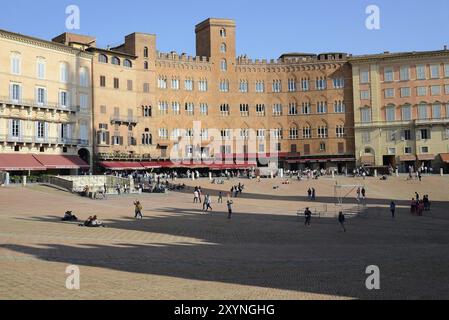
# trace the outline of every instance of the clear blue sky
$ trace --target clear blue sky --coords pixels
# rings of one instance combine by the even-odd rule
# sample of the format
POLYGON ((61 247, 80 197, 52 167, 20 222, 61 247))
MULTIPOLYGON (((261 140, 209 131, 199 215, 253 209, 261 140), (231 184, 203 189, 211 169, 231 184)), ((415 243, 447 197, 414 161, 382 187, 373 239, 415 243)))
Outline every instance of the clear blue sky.
POLYGON ((237 54, 246 54, 252 58, 277 58, 281 53, 294 51, 316 53, 330 51, 339 51, 357 54, 397 51, 430 50, 441 49, 445 43, 449 46, 449 0, 306 0, 255 1, 251 0, 172 0, 166 1, 140 0, 126 1, 104 0, 47 0, 35 1, 15 0, 2 2, 0 13, 0 28, 46 39, 50 39, 60 33, 65 32, 65 8, 71 4, 79 5, 81 12, 81 29, 77 32, 96 36, 99 46, 118 45, 123 41, 124 36, 135 31, 158 34, 158 50, 184 52, 195 55, 195 42, 194 25, 209 17, 235 18, 237 25, 237 54), (381 12, 381 30, 371 31, 365 28, 365 8, 371 4, 379 5, 381 12))

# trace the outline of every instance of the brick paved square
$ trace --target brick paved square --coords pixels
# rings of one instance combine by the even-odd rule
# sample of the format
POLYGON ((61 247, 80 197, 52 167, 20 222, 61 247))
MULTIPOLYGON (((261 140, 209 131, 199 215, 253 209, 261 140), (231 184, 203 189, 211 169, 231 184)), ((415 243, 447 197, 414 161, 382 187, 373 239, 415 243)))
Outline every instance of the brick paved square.
MULTIPOLYGON (((205 192, 213 195, 212 212, 203 214, 201 205, 193 204, 193 194, 189 191, 159 195, 144 194, 138 197, 144 208, 144 220, 134 220, 133 202, 136 196, 113 197, 105 201, 94 201, 42 186, 0 188, 0 299, 425 299, 449 299, 449 219, 447 211, 449 199, 447 177, 425 177, 423 182, 408 182, 401 177, 382 181, 372 178, 361 180, 338 178, 340 184, 365 184, 367 191, 367 211, 346 221, 347 232, 343 233, 335 217, 313 217, 311 228, 305 227, 303 217, 296 217, 297 210, 309 206, 313 208, 332 207, 335 202, 333 186, 336 180, 292 181, 291 185, 282 185, 280 180, 242 181, 246 187, 243 196, 234 200, 234 215, 232 220, 227 219, 226 204, 217 204, 215 195, 218 189, 226 192, 239 180, 227 181, 225 185, 211 185, 208 180, 183 181, 190 186, 201 185, 205 192), (95 214, 107 224, 107 228, 87 228, 59 221, 66 210, 72 210, 81 220, 95 214), (420 217, 410 214, 409 203, 415 193, 430 195, 433 210, 420 217), (368 276, 365 272, 369 264, 380 267, 380 290, 368 291, 364 283, 368 276), (66 268, 69 264, 80 267, 80 290, 66 290, 66 268), (307 190, 310 186, 317 190, 317 199, 314 204, 307 201, 307 190), (389 212, 389 202, 394 199, 398 206, 396 219, 392 219, 389 212)), ((355 204, 355 192, 346 200, 355 204)))

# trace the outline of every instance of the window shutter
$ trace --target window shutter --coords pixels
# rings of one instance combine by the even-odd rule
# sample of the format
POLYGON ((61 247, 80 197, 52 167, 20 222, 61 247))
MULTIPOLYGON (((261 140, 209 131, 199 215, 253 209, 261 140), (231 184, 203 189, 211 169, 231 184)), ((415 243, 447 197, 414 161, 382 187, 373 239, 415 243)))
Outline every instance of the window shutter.
POLYGON ((11 118, 9 121, 9 127, 8 132, 9 130, 9 136, 12 137, 13 120, 11 118))
POLYGON ((49 134, 49 123, 47 122, 45 122, 45 127, 44 136, 47 141, 49 134))
POLYGON ((416 133, 416 140, 422 140, 421 130, 418 130, 416 133))
POLYGON ((13 100, 13 86, 14 85, 10 84, 10 100, 13 100))
POLYGON ((38 121, 35 121, 35 137, 37 138, 39 137, 39 133, 38 129, 39 123, 38 121))

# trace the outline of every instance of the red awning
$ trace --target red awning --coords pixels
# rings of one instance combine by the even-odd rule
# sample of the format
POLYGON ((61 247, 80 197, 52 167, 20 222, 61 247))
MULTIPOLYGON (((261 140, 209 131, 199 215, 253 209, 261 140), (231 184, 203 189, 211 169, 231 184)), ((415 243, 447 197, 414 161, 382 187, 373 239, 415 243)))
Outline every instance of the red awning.
POLYGON ((156 162, 140 162, 141 166, 147 169, 154 169, 161 168, 161 165, 156 162))
POLYGON ((431 154, 420 154, 422 155, 418 155, 417 158, 420 161, 431 161, 435 160, 435 155, 431 154))
POLYGON ((38 161, 45 167, 48 169, 88 169, 90 166, 83 160, 79 156, 65 155, 34 155, 34 158, 38 161))
POLYGON ((111 170, 117 171, 126 170, 144 170, 145 168, 138 162, 101 162, 100 165, 105 168, 111 170))
POLYGON ((40 162, 35 159, 32 154, 0 154, 0 170, 11 171, 27 171, 25 170, 34 171, 45 171, 46 167, 41 164, 40 162))
POLYGON ((448 163, 449 163, 449 153, 443 153, 441 154, 440 155, 440 156, 443 162, 448 163))

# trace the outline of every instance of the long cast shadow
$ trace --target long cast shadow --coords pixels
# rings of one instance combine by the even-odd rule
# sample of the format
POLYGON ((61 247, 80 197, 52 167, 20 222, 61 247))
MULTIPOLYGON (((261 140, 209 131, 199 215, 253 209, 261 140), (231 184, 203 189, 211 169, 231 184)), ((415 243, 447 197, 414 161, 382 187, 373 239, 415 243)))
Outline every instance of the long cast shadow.
MULTIPOLYGON (((60 244, 43 244, 44 248, 21 245, 0 245, 0 247, 34 256, 44 261, 58 262, 110 269, 119 271, 166 276, 185 279, 217 282, 319 294, 367 299, 427 298, 442 299, 449 297, 449 285, 447 281, 449 258, 448 224, 446 220, 436 227, 429 217, 419 218, 410 217, 406 209, 399 210, 397 222, 385 216, 379 217, 372 213, 351 220, 348 224, 348 233, 342 233, 335 219, 313 219, 311 228, 305 228, 302 220, 295 217, 249 213, 237 213, 231 221, 226 220, 226 212, 220 211, 205 215, 199 210, 187 210, 175 208, 167 208, 160 211, 161 215, 138 221, 132 219, 108 220, 108 228, 168 235, 179 237, 178 241, 170 243, 153 242, 149 240, 144 243, 119 243, 108 245, 89 244, 83 248, 60 244), (366 267, 374 264, 380 266, 382 271, 382 291, 368 291, 365 286, 366 267)), ((35 217, 38 221, 60 223, 56 217, 35 217)), ((88 229, 93 234, 101 234, 109 229, 88 229)))

